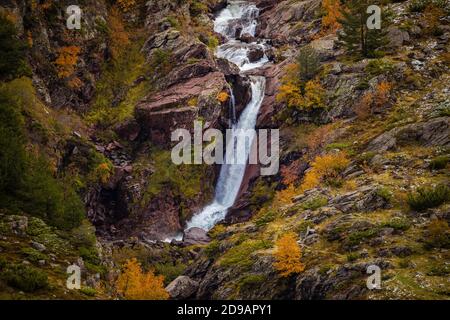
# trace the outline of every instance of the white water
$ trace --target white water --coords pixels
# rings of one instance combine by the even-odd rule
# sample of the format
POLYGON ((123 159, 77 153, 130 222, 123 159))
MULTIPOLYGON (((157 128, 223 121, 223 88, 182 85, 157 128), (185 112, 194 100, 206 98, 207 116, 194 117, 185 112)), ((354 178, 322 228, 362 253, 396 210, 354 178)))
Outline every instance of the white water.
MULTIPOLYGON (((256 6, 245 1, 229 1, 228 6, 216 17, 214 30, 219 33, 225 36, 229 41, 218 48, 216 54, 219 57, 227 59, 237 65, 241 71, 245 71, 260 67, 269 61, 265 55, 260 61, 250 63, 247 57, 247 53, 252 47, 260 46, 264 49, 264 45, 255 43, 247 44, 235 39, 237 27, 243 28, 241 34, 248 33, 254 37, 255 34, 259 12, 256 6)), ((191 219, 187 224, 187 229, 194 227, 198 227, 208 231, 216 224, 225 218, 228 210, 235 202, 245 174, 246 165, 240 164, 224 164, 221 169, 220 175, 217 183, 214 201, 191 219)), ((256 124, 257 116, 264 97, 265 87, 266 81, 264 77, 251 77, 251 83, 252 99, 242 113, 237 123, 233 124, 232 129, 254 129, 256 124)), ((228 153, 231 148, 236 148, 235 139, 246 139, 235 132, 227 148, 228 153)), ((249 149, 245 148, 244 150, 235 150, 239 157, 244 156, 247 162, 249 155, 249 149)))

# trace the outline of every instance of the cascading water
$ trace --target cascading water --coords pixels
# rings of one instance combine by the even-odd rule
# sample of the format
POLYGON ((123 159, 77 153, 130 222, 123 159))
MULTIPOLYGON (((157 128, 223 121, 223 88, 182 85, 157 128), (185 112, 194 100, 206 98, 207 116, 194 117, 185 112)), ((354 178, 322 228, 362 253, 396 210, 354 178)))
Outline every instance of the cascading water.
MULTIPOLYGON (((261 60, 251 63, 248 58, 247 54, 250 49, 257 47, 264 49, 264 44, 254 43, 247 44, 235 39, 246 33, 254 37, 255 35, 259 11, 256 6, 245 1, 229 1, 228 6, 216 17, 214 30, 227 38, 229 41, 218 48, 216 54, 219 57, 224 58, 238 65, 241 71, 247 71, 264 65, 268 60, 265 55, 261 60)), ((243 180, 246 168, 246 164, 224 164, 221 169, 220 175, 217 183, 215 197, 213 203, 204 208, 199 214, 195 215, 187 225, 187 229, 194 227, 198 227, 208 231, 217 223, 224 219, 229 208, 234 204, 243 180)), ((239 150, 236 149, 236 139, 245 139, 246 137, 240 136, 236 129, 254 129, 256 124, 257 116, 264 97, 266 81, 264 77, 251 76, 251 83, 252 99, 242 113, 238 121, 232 125, 232 138, 227 146, 227 153, 233 150, 237 153, 239 158, 247 161, 249 156, 249 149, 239 150)))

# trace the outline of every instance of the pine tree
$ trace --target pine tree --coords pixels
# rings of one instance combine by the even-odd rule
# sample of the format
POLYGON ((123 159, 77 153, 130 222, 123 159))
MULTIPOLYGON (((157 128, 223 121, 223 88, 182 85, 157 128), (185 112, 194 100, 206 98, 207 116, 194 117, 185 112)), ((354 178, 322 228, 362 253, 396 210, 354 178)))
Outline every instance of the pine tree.
POLYGON ((382 10, 381 21, 381 29, 369 29, 367 26, 367 20, 372 15, 367 13, 367 8, 375 2, 366 0, 348 0, 341 12, 342 16, 338 21, 342 26, 342 30, 339 34, 339 41, 344 44, 349 52, 354 54, 358 54, 364 57, 375 57, 380 55, 379 49, 388 43, 387 35, 387 31, 389 24, 389 15, 386 10, 382 10))
POLYGON ((297 62, 299 66, 299 74, 300 80, 304 81, 308 81, 314 78, 318 72, 320 68, 320 60, 317 53, 315 49, 310 46, 305 46, 300 49, 297 58, 297 62))

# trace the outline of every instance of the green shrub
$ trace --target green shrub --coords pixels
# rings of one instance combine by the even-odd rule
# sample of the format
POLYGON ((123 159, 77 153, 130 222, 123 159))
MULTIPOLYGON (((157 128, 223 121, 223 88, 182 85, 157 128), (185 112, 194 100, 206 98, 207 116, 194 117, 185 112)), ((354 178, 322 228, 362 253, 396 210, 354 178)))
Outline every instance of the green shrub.
POLYGON ((95 227, 87 220, 83 220, 80 226, 75 229, 71 232, 72 236, 72 240, 71 241, 74 245, 82 247, 93 247, 96 243, 95 227))
POLYGON ((405 218, 394 218, 389 221, 382 224, 381 227, 385 227, 392 228, 395 230, 400 231, 404 231, 408 230, 411 226, 411 224, 409 220, 405 218))
POLYGON ((186 268, 186 265, 182 263, 177 263, 175 264, 170 262, 168 263, 160 263, 156 264, 153 266, 157 274, 165 276, 164 277, 164 283, 167 285, 178 277, 178 276, 182 275, 186 268))
POLYGON ((372 228, 367 230, 361 231, 357 231, 350 234, 348 238, 348 242, 349 246, 358 245, 366 240, 374 237, 378 235, 379 229, 377 228, 372 228))
POLYGON ((194 0, 190 5, 189 10, 191 15, 194 16, 194 17, 204 13, 208 12, 208 8, 206 5, 199 1, 194 0))
POLYGON ((359 259, 360 255, 359 254, 355 252, 356 253, 351 253, 347 254, 347 256, 346 257, 348 262, 353 262, 359 259))
POLYGON ((17 30, 13 23, 7 19, 4 15, 0 13, 0 79, 7 80, 25 75, 31 75, 31 71, 26 61, 26 44, 19 39, 17 32, 17 30))
POLYGON ((251 258, 251 254, 258 250, 267 249, 271 247, 270 243, 260 240, 247 240, 235 246, 230 249, 221 257, 220 261, 220 265, 224 267, 234 266, 236 267, 249 268, 255 261, 251 258))
POLYGON ((256 226, 260 227, 266 225, 271 222, 275 220, 277 216, 277 214, 276 212, 272 210, 269 210, 265 212, 260 216, 259 216, 255 222, 256 226))
POLYGON ((98 254, 97 249, 93 247, 89 248, 84 247, 80 247, 78 250, 80 255, 86 263, 87 262, 88 262, 94 265, 98 265, 102 262, 101 261, 98 254))
POLYGON ((443 248, 447 249, 450 248, 450 229, 446 220, 441 220, 437 219, 432 221, 428 227, 425 237, 426 241, 425 242, 425 247, 429 249, 434 248, 443 248))
POLYGON ((21 290, 25 292, 33 292, 37 290, 47 288, 48 286, 48 279, 47 274, 35 268, 23 265, 10 265, 2 272, 1 277, 5 280, 8 285, 16 288, 21 290))
POLYGON ((93 297, 97 294, 97 292, 94 288, 88 287, 82 287, 80 290, 80 292, 88 296, 93 297))
POLYGON ((206 248, 205 246, 204 252, 206 256, 210 259, 216 259, 220 254, 220 248, 219 250, 220 245, 219 241, 215 240, 214 240, 210 242, 206 248))
POLYGON ((328 200, 327 197, 323 196, 319 196, 307 201, 300 206, 305 210, 316 210, 328 204, 328 200))
POLYGON ((429 168, 432 170, 438 170, 445 169, 447 166, 450 160, 450 156, 446 155, 442 155, 444 156, 439 156, 434 158, 430 163, 429 168))
POLYGON ((370 78, 383 74, 387 74, 393 70, 393 64, 389 61, 385 59, 374 59, 370 60, 365 69, 366 73, 370 76, 370 78))
POLYGON ((55 178, 47 160, 39 151, 35 150, 28 152, 24 151, 27 141, 25 131, 25 120, 22 114, 35 105, 36 98, 34 89, 31 80, 27 78, 20 78, 0 86, 0 207, 16 211, 23 211, 42 218, 51 225, 63 229, 70 229, 79 225, 84 214, 84 205, 79 197, 70 185, 55 178))
POLYGON ((384 187, 380 187, 376 190, 376 194, 387 202, 390 202, 392 198, 392 193, 388 188, 384 187))
POLYGON ((261 287, 262 284, 267 280, 267 276, 263 275, 252 274, 244 276, 239 280, 239 289, 245 291, 252 291, 256 290, 261 287))
POLYGON ((25 255, 26 259, 32 262, 37 262, 40 260, 48 260, 48 256, 35 249, 30 247, 25 247, 27 248, 22 248, 21 251, 22 254, 25 255))
POLYGON ((407 201, 411 209, 418 211, 423 211, 429 208, 433 208, 437 207, 446 202, 450 199, 450 188, 445 185, 439 185, 435 187, 421 187, 416 191, 418 192, 410 193, 408 195, 407 201))
POLYGON ((18 97, 14 96, 9 90, 9 86, 1 85, 0 88, 0 194, 10 193, 21 187, 23 180, 23 175, 26 165, 26 157, 24 145, 25 134, 24 129, 24 119, 20 111, 20 106, 17 104, 22 101, 16 101, 18 97))

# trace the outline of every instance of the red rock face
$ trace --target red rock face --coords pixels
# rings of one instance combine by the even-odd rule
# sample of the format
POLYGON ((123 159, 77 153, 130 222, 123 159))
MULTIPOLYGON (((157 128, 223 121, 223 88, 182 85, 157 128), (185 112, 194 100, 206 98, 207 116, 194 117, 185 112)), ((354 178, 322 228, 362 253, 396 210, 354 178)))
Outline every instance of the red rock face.
MULTIPOLYGON (((226 81, 224 75, 219 72, 212 72, 200 77, 192 78, 186 81, 175 84, 171 86, 166 90, 161 92, 145 101, 141 102, 136 109, 136 117, 143 130, 148 133, 152 142, 161 145, 170 145, 171 133, 177 129, 185 129, 192 130, 194 121, 203 113, 198 105, 189 105, 191 99, 196 99, 200 102, 202 98, 211 98, 212 105, 204 107, 213 108, 212 113, 206 115, 208 121, 215 121, 214 116, 220 115, 220 103, 214 100, 219 92, 226 88, 226 81)), ((191 71, 194 74, 198 71, 191 71)))

